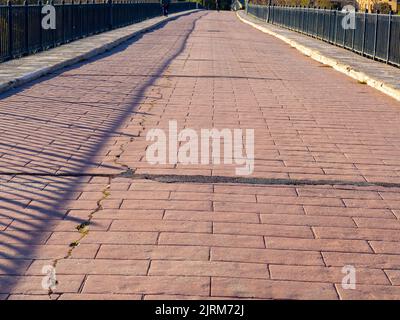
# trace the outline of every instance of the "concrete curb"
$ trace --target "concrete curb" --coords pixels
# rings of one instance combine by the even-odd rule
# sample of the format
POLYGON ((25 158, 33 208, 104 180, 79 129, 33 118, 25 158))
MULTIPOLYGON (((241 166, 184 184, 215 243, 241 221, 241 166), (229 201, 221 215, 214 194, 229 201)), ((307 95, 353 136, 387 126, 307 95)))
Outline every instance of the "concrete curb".
POLYGON ((349 65, 341 63, 340 61, 327 57, 323 55, 318 51, 307 47, 293 40, 287 38, 265 27, 256 24, 241 17, 238 12, 236 14, 240 21, 249 25, 263 32, 273 36, 283 41, 296 49, 304 54, 321 63, 330 66, 336 70, 362 83, 366 83, 366 84, 399 101, 400 101, 400 90, 396 89, 384 82, 376 79, 368 75, 363 72, 355 70, 354 68, 349 65))
MULTIPOLYGON (((180 12, 166 17, 161 20, 142 28, 127 35, 112 41, 75 57, 71 58, 67 58, 61 62, 57 62, 50 66, 44 67, 15 78, 7 82, 0 83, 0 94, 17 87, 37 79, 48 74, 77 63, 89 59, 112 49, 134 37, 141 33, 147 32, 161 24, 184 15, 200 11, 199 9, 180 12)), ((128 27, 136 26, 134 24, 127 26, 128 27)), ((112 32, 120 29, 116 29, 108 32, 112 32)), ((87 39, 87 38, 76 40, 78 41, 87 39)), ((150 19, 145 22, 151 21, 153 19, 150 19)), ((61 46, 57 48, 63 48, 61 46)), ((97 35, 103 34, 101 33, 97 35)))

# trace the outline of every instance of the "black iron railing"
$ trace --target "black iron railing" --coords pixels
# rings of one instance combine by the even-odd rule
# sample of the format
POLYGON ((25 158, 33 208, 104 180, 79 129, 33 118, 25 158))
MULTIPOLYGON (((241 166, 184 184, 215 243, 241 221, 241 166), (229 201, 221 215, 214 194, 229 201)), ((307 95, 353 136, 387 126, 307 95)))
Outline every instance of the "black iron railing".
POLYGON ((400 66, 400 15, 373 14, 356 12, 353 27, 349 28, 349 24, 342 24, 343 19, 348 18, 348 13, 342 11, 310 8, 248 5, 247 12, 252 15, 269 23, 275 24, 319 39, 337 45, 373 59, 399 66, 400 66))
MULTIPOLYGON (((116 1, 108 0, 104 3, 90 2, 52 4, 55 9, 56 25, 55 29, 46 29, 42 27, 42 20, 46 17, 46 13, 42 14, 43 5, 39 0, 39 4, 12 5, 0 6, 0 62, 6 60, 41 51, 85 37, 113 29, 125 26, 158 16, 163 15, 159 0, 140 0, 116 1)), ((196 2, 171 2, 169 9, 170 14, 196 8, 196 2)))

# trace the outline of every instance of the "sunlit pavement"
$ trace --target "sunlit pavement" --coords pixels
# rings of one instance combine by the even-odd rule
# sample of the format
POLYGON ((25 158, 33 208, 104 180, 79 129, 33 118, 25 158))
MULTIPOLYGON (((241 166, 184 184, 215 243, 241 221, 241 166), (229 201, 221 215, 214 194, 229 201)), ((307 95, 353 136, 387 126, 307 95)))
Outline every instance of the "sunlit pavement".
POLYGON ((109 53, 11 92, 0 101, 0 256, 0 296, 5 299, 173 299, 198 298, 317 299, 400 298, 400 157, 400 103, 304 56, 284 43, 240 22, 233 13, 203 11, 180 18, 141 36, 109 53), (153 142, 145 139, 151 129, 168 130, 171 120, 175 120, 179 129, 254 129, 254 172, 237 180, 236 164, 149 164, 145 151, 153 142), (55 275, 45 273, 54 266, 55 275))

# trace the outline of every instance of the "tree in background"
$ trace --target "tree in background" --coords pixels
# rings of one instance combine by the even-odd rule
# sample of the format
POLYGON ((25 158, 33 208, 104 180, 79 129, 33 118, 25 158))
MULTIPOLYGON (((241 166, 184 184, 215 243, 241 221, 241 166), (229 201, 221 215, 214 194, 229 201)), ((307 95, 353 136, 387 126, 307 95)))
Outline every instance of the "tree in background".
POLYGON ((374 12, 378 12, 382 14, 386 14, 390 13, 392 9, 389 3, 381 1, 376 1, 373 5, 373 10, 374 12))
MULTIPOLYGON (((201 1, 197 1, 205 8, 207 8, 211 10, 215 10, 216 8, 216 0, 200 0, 201 1)), ((219 9, 222 10, 230 10, 232 2, 232 0, 217 0, 218 1, 219 9)))

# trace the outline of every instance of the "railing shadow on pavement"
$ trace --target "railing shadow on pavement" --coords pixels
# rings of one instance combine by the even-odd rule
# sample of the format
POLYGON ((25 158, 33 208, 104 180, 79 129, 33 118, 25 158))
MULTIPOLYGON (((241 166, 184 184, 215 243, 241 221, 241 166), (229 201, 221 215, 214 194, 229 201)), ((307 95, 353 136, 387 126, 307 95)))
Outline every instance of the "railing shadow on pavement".
MULTIPOLYGON (((42 78, 24 86, 10 91, 0 96, 0 108, 2 115, 0 122, 0 200, 0 255, 0 293, 10 293, 24 274, 25 268, 24 260, 31 260, 37 245, 44 244, 48 238, 50 233, 42 225, 50 220, 60 221, 73 221, 78 224, 84 220, 68 217, 68 205, 76 198, 81 186, 90 180, 90 171, 101 163, 102 153, 111 137, 122 136, 121 127, 127 118, 135 114, 135 110, 146 95, 146 91, 166 69, 170 63, 184 51, 188 39, 195 28, 197 21, 204 16, 206 12, 197 12, 195 17, 188 22, 189 27, 174 31, 181 33, 173 50, 166 55, 164 59, 154 62, 155 67, 150 73, 155 76, 148 77, 127 96, 131 99, 111 108, 106 100, 100 103, 75 101, 65 92, 66 97, 50 97, 52 104, 40 97, 37 99, 24 93, 37 85, 46 86, 49 80, 56 81, 67 73, 102 60, 122 52, 145 36, 139 35, 109 52, 42 78), (103 105, 109 107, 107 111, 100 111, 103 105), (2 221, 10 225, 2 227, 2 221), (9 229, 12 222, 17 226, 9 229), (69 156, 74 149, 74 156, 69 156)), ((193 14, 189 13, 180 17, 171 19, 148 31, 147 34, 159 31, 172 21, 193 14)), ((113 165, 107 165, 102 168, 114 170, 113 165)), ((103 96, 108 94, 107 89, 102 88, 103 96)), ((80 89, 89 91, 93 90, 89 87, 80 89)))

